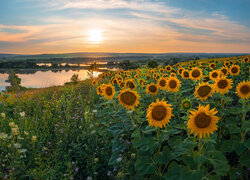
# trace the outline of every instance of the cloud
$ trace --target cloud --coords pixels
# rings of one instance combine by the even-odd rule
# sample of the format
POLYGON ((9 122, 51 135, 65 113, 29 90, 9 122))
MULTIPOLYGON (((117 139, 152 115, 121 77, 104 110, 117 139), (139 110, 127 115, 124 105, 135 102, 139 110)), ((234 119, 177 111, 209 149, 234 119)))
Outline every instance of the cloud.
POLYGON ((143 1, 141 0, 134 1, 114 0, 97 0, 99 1, 87 0, 83 1, 77 0, 41 0, 43 8, 55 13, 47 17, 40 17, 47 24, 39 25, 22 26, 6 25, 0 25, 0 42, 10 42, 15 43, 13 47, 9 46, 5 48, 1 46, 1 51, 28 53, 71 52, 80 51, 139 52, 231 52, 245 52, 250 51, 250 30, 249 28, 231 20, 224 15, 217 12, 210 14, 204 14, 204 12, 194 12, 183 9, 171 7, 162 2, 143 1), (92 29, 99 29, 103 31, 103 37, 104 41, 97 45, 88 41, 87 32, 92 29), (110 10, 125 9, 129 18, 125 16, 112 16, 112 13, 106 13, 100 10, 110 10), (95 11, 97 15, 80 15, 85 9, 91 9, 95 11), (69 9, 77 11, 79 15, 78 17, 72 17, 67 13, 69 9), (20 32, 14 33, 10 31, 1 31, 1 29, 7 29, 20 32), (62 12, 58 14, 55 12, 62 12))

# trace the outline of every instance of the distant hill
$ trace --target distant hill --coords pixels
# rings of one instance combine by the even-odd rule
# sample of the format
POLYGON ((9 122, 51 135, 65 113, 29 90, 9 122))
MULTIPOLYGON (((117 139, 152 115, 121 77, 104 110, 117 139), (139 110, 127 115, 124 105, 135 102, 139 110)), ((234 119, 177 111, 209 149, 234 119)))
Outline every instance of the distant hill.
POLYGON ((199 58, 199 59, 212 58, 218 58, 234 56, 242 56, 246 55, 250 53, 237 53, 239 54, 233 53, 124 53, 98 52, 94 53, 90 52, 79 52, 77 53, 52 54, 23 55, 21 54, 8 54, 0 53, 0 61, 12 61, 27 60, 31 60, 37 62, 60 62, 75 63, 79 63, 89 61, 120 61, 124 60, 139 61, 145 61, 150 59, 163 60, 167 60, 173 58, 178 58, 181 60, 185 60, 199 58))

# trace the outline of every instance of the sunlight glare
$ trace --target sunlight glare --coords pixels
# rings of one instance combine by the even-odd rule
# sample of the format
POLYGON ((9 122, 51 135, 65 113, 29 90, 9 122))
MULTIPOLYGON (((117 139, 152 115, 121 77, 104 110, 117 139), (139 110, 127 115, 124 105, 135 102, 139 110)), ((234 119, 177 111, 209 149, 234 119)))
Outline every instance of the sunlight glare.
POLYGON ((102 42, 103 41, 102 30, 96 29, 91 29, 93 30, 89 30, 88 33, 88 41, 94 44, 97 44, 102 42))

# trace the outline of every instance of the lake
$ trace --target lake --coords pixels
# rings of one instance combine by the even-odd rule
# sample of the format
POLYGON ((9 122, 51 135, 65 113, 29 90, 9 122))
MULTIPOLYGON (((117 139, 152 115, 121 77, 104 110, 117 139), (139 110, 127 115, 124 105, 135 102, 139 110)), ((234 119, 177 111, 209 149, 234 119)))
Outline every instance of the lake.
MULTIPOLYGON (((62 85, 66 82, 70 82, 70 80, 73 74, 78 74, 80 79, 83 80, 89 78, 88 74, 88 70, 84 70, 80 69, 82 70, 63 70, 55 72, 56 71, 52 72, 51 70, 45 71, 35 71, 37 72, 31 74, 27 72, 25 75, 25 73, 19 74, 17 72, 18 77, 21 78, 21 86, 23 86, 29 88, 37 88, 48 87, 58 85, 62 85)), ((4 81, 10 76, 6 73, 0 73, 0 91, 6 90, 5 89, 5 87, 10 85, 10 84, 4 81)), ((94 77, 98 76, 101 72, 97 71, 93 71, 93 75, 94 77)))

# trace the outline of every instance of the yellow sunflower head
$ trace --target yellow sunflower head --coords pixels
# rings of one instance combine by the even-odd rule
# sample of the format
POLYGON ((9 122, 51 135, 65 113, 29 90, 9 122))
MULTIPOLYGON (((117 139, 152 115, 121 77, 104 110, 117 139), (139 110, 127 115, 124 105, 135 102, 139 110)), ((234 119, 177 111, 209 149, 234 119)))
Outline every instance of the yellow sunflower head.
POLYGON ((129 88, 133 90, 136 89, 136 86, 133 80, 131 79, 129 79, 125 81, 125 85, 128 89, 129 88))
POLYGON ((159 79, 158 80, 158 84, 157 82, 158 87, 162 90, 165 90, 166 89, 166 85, 167 81, 165 78, 161 78, 159 79))
POLYGON ((96 86, 98 83, 99 82, 95 79, 93 79, 92 82, 92 86, 96 86))
POLYGON ((180 83, 180 82, 177 78, 173 77, 169 77, 171 78, 168 78, 167 83, 167 90, 170 92, 175 92, 179 91, 180 83))
POLYGON ((244 63, 248 63, 249 61, 249 57, 244 57, 243 60, 244 63))
POLYGON ((162 68, 159 69, 160 73, 164 73, 164 69, 162 68))
POLYGON ((167 65, 165 68, 166 71, 170 72, 172 68, 170 65, 167 65))
POLYGON ((229 73, 233 76, 239 75, 240 71, 240 66, 238 65, 232 65, 230 68, 229 73))
POLYGON ((172 72, 170 75, 170 77, 176 77, 176 74, 172 72))
POLYGON ((209 73, 209 78, 215 81, 216 79, 220 77, 220 73, 222 73, 218 70, 214 70, 209 73))
POLYGON ((147 74, 146 76, 146 80, 150 80, 151 79, 151 75, 147 74))
POLYGON ((190 78, 194 80, 198 80, 201 79, 202 75, 203 75, 202 70, 196 67, 192 69, 190 73, 190 78))
POLYGON ((209 76, 205 76, 204 78, 203 76, 202 82, 208 82, 210 80, 209 76))
POLYGON ((183 70, 182 73, 182 78, 187 79, 189 78, 189 72, 187 70, 183 70))
POLYGON ((106 84, 101 84, 101 85, 97 87, 97 94, 100 95, 105 95, 103 94, 104 90, 103 90, 106 84))
POLYGON ((250 96, 250 81, 244 81, 242 82, 241 82, 237 85, 236 90, 236 94, 242 99, 248 99, 250 96))
POLYGON ((210 63, 209 66, 210 69, 214 69, 216 66, 216 64, 214 63, 210 63))
POLYGON ((204 106, 199 105, 198 110, 194 110, 190 111, 189 119, 187 124, 187 128, 191 130, 191 134, 193 134, 196 136, 198 135, 200 139, 207 136, 209 137, 211 133, 212 134, 218 129, 217 122, 219 121, 219 117, 218 117, 214 115, 218 112, 215 108, 210 110, 210 105, 204 106))
POLYGON ((140 96, 138 94, 136 91, 133 91, 129 89, 123 89, 125 90, 121 90, 119 95, 118 96, 118 100, 120 104, 126 107, 126 109, 130 109, 134 110, 134 107, 138 105, 140 96))
POLYGON ((214 86, 215 84, 215 91, 220 93, 223 94, 227 93, 229 90, 230 89, 232 88, 232 80, 230 79, 228 79, 224 76, 221 77, 216 80, 214 86))
POLYGON ((125 88, 125 82, 120 82, 119 85, 120 88, 123 89, 125 88))
POLYGON ((172 115, 173 117, 171 105, 166 103, 168 102, 166 101, 159 101, 157 98, 157 101, 150 104, 147 110, 147 116, 146 116, 150 127, 151 126, 158 127, 162 128, 162 126, 166 127, 166 124, 169 124, 171 117, 172 115))
POLYGON ((109 85, 105 85, 102 89, 104 97, 107 99, 113 99, 115 95, 115 90, 114 85, 113 87, 110 83, 109 85))
POLYGON ((181 108, 185 110, 189 110, 192 106, 192 102, 188 99, 184 99, 181 103, 181 108))
POLYGON ((185 70, 183 68, 179 68, 177 72, 178 72, 179 75, 181 75, 183 70, 185 70))
POLYGON ((195 89, 194 95, 202 101, 206 100, 210 95, 211 97, 214 91, 214 89, 213 85, 210 85, 206 83, 201 83, 203 84, 199 84, 195 89))
POLYGON ((147 93, 152 95, 156 95, 158 92, 158 86, 156 84, 152 83, 148 85, 147 84, 146 91, 147 93))
POLYGON ((220 70, 223 75, 226 76, 227 76, 228 72, 228 68, 226 67, 222 67, 220 70))

